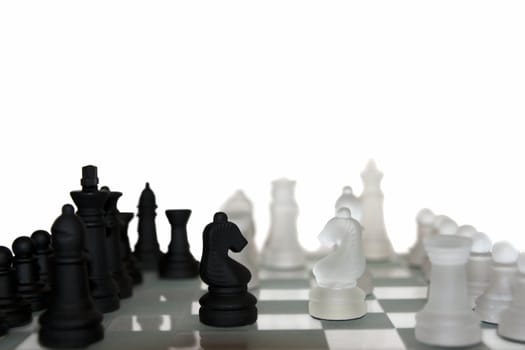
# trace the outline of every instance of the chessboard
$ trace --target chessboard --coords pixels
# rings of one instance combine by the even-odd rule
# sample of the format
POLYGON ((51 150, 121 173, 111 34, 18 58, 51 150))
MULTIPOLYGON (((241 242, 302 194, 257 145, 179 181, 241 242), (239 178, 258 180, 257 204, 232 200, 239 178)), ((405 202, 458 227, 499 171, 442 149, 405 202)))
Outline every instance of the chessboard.
MULTIPOLYGON (((427 293, 427 284, 419 270, 409 268, 403 258, 387 263, 369 263, 368 266, 374 278, 375 288, 373 295, 367 298, 368 313, 363 318, 347 321, 325 321, 312 318, 308 313, 308 297, 312 279, 309 269, 289 271, 260 270, 260 287, 253 291, 258 298, 258 319, 255 325, 232 328, 215 328, 200 324, 198 315, 199 305, 198 300, 208 287, 197 278, 189 280, 160 280, 155 273, 146 273, 143 284, 135 288, 133 297, 122 301, 121 307, 118 311, 104 315, 105 336, 103 340, 90 346, 89 349, 164 350, 193 349, 399 349, 436 349, 418 342, 414 337, 415 315, 425 304, 427 293)), ((38 343, 38 313, 27 327, 13 328, 0 342, 0 349, 33 350, 42 349, 38 343)), ((483 324, 482 343, 468 349, 525 349, 525 344, 510 342, 499 337, 494 326, 483 324)))

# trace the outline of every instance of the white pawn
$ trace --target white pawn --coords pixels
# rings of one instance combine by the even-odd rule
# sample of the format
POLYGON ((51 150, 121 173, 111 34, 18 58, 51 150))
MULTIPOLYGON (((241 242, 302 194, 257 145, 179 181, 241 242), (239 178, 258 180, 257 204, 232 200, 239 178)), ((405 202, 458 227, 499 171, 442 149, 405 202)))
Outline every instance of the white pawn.
POLYGON ((354 193, 350 186, 343 187, 341 196, 337 200, 335 204, 335 211, 343 207, 349 208, 351 212, 352 218, 360 222, 362 218, 362 205, 360 200, 354 193))
POLYGON ((253 205, 243 191, 238 190, 224 203, 221 211, 225 212, 228 216, 229 220, 237 225, 241 232, 248 242, 248 245, 239 254, 229 250, 229 256, 236 260, 250 270, 252 276, 247 288, 253 289, 257 287, 259 283, 258 272, 258 252, 255 243, 255 224, 253 216, 253 205))
POLYGON ((432 225, 434 221, 435 217, 434 213, 429 209, 425 208, 420 210, 416 217, 417 229, 417 237, 416 241, 414 245, 410 250, 408 258, 408 261, 411 266, 421 266, 426 256, 423 243, 424 239, 428 238, 433 234, 432 225))
POLYGON ((489 285, 483 294, 477 298, 475 310, 480 316, 482 321, 487 323, 498 324, 501 312, 509 306, 512 299, 511 282, 517 270, 517 261, 519 253, 509 242, 499 242, 493 245, 492 256, 492 261, 489 281, 489 285))
POLYGON ((366 263, 362 248, 361 237, 361 226, 358 221, 352 219, 350 210, 346 208, 340 208, 335 217, 328 221, 318 238, 325 245, 336 245, 335 250, 329 255, 317 262, 313 268, 313 273, 317 285, 310 290, 309 307, 309 314, 316 318, 330 320, 337 320, 354 319, 364 316, 367 310, 364 291, 357 286, 357 280, 364 272, 366 263))
POLYGON ((472 308, 474 308, 476 299, 484 293, 489 283, 490 267, 492 260, 491 249, 492 251, 492 243, 489 237, 485 233, 477 232, 471 237, 472 245, 469 260, 467 264, 467 278, 468 290, 472 308))
POLYGON ((415 338, 424 344, 447 347, 467 346, 476 344, 481 341, 481 330, 479 317, 471 310, 468 296, 466 278, 466 264, 468 259, 471 243, 469 239, 453 235, 436 235, 425 240, 424 245, 432 265, 432 273, 428 301, 422 310, 416 314, 415 338))
POLYGON ((456 233, 457 235, 469 238, 472 238, 477 232, 476 228, 470 225, 462 225, 460 226, 459 226, 456 233))
POLYGON ((361 174, 363 185, 363 191, 360 198, 362 205, 362 220, 360 221, 363 227, 363 242, 364 252, 367 259, 379 261, 391 259, 394 255, 394 251, 391 243, 387 235, 384 219, 383 210, 383 194, 380 185, 383 175, 378 169, 374 161, 370 160, 361 174))
POLYGON ((521 253, 518 260, 518 273, 515 277, 512 288, 512 295, 513 297, 511 303, 508 308, 503 311, 500 315, 500 322, 498 326, 498 334, 503 337, 516 341, 525 342, 525 253, 521 253))
POLYGON ((446 217, 439 223, 438 230, 438 234, 443 235, 454 235, 457 233, 458 229, 458 224, 453 220, 450 218, 446 217))

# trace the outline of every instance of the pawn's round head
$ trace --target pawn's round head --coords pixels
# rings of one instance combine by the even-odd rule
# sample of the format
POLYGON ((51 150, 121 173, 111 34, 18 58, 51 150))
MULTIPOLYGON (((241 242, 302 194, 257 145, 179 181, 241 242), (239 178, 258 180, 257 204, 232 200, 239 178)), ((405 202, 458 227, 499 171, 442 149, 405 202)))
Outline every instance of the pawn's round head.
POLYGON ((351 186, 347 186, 343 187, 342 193, 346 195, 350 195, 353 194, 353 190, 351 186))
POLYGON ((23 236, 16 238, 12 245, 12 249, 15 256, 15 257, 20 258, 31 258, 34 253, 34 244, 30 237, 24 236, 23 236))
POLYGON ((53 236, 52 242, 55 252, 67 255, 71 254, 72 255, 77 254, 82 251, 84 242, 85 226, 78 216, 75 215, 73 205, 67 204, 62 207, 62 213, 54 222, 51 229, 53 236))
POLYGON ((351 218, 351 212, 349 208, 345 207, 342 207, 337 210, 336 215, 337 218, 344 218, 346 219, 351 218))
POLYGON ((6 270, 10 268, 12 263, 12 259, 13 257, 11 252, 10 249, 4 246, 0 246, 0 270, 6 270))
POLYGON ((518 250, 512 246, 509 242, 503 241, 494 244, 492 254, 494 262, 501 264, 509 264, 507 265, 515 264, 518 258, 519 254, 518 250))
POLYGON ((481 254, 488 253, 490 252, 492 248, 492 243, 490 237, 484 233, 480 232, 475 232, 471 237, 472 242, 471 251, 473 253, 481 254))
POLYGON ((215 223, 224 223, 228 222, 228 218, 226 214, 223 212, 218 212, 214 214, 213 221, 215 223))
POLYGON ((456 234, 458 227, 458 225, 452 219, 448 218, 444 220, 443 220, 439 226, 439 234, 444 235, 452 235, 456 234))
POLYGON ((436 215, 434 216, 434 220, 432 224, 432 225, 435 230, 439 230, 439 227, 444 220, 449 219, 446 215, 436 215))
POLYGON ((460 237, 461 236, 469 238, 472 238, 477 231, 473 226, 469 225, 463 225, 459 227, 458 226, 457 233, 460 237))
POLYGON ((429 209, 428 208, 424 208, 419 211, 417 215, 416 220, 419 224, 424 225, 430 225, 434 222, 435 218, 435 216, 433 212, 429 209))
POLYGON ((521 252, 518 259, 518 268, 519 272, 523 275, 525 275, 525 252, 521 252))
POLYGON ((42 230, 37 230, 31 235, 31 239, 32 239, 35 245, 37 251, 43 250, 47 250, 49 247, 51 242, 51 238, 50 234, 46 231, 42 230))

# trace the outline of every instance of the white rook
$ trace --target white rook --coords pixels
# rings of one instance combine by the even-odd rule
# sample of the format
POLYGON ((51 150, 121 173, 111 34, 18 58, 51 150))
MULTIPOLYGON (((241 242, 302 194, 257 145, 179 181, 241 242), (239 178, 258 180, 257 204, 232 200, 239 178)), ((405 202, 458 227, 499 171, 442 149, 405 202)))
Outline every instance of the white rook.
POLYGON ((471 240, 466 237, 438 235, 425 240, 425 246, 432 268, 429 295, 427 303, 421 311, 416 314, 415 338, 419 341, 426 344, 445 347, 470 346, 481 342, 481 329, 479 317, 472 311, 467 290, 466 273, 466 264, 470 254, 471 240))

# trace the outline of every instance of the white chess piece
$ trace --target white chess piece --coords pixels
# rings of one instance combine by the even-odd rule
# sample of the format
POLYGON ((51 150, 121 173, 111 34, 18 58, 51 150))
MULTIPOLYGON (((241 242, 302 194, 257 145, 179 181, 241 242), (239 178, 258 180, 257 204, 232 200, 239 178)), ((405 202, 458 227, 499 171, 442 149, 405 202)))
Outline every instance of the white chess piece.
POLYGON ((458 232, 458 227, 457 223, 453 220, 447 217, 444 217, 439 224, 438 229, 438 234, 443 235, 454 235, 458 232))
POLYGON ((492 249, 492 243, 489 237, 485 233, 477 232, 471 236, 472 244, 469 260, 467 264, 467 278, 468 290, 472 308, 474 308, 476 299, 481 295, 482 295, 488 286, 489 282, 489 276, 492 259, 491 251, 492 249))
POLYGON ((306 261, 305 252, 298 240, 297 222, 298 212, 298 206, 295 200, 294 194, 295 188, 295 181, 284 179, 280 179, 272 182, 272 202, 270 206, 271 222, 268 236, 263 249, 261 256, 262 263, 265 267, 277 269, 295 269, 305 267, 306 261))
POLYGON ((335 217, 328 221, 318 238, 325 245, 335 245, 336 249, 330 254, 316 263, 313 268, 313 273, 317 285, 310 290, 309 313, 314 317, 321 319, 334 320, 354 319, 366 315, 365 293, 357 285, 357 279, 363 274, 366 264, 361 242, 361 225, 351 217, 350 209, 340 208, 335 217))
POLYGON ((352 218, 360 222, 361 224, 362 214, 362 205, 360 200, 354 193, 350 186, 343 187, 341 196, 337 200, 335 204, 335 211, 343 207, 349 208, 352 214, 352 218))
POLYGON ((459 226, 456 233, 457 235, 469 238, 472 238, 477 232, 476 228, 470 225, 462 225, 460 226, 459 226))
POLYGON ((516 341, 525 342, 525 253, 521 253, 518 260, 518 274, 515 276, 512 287, 512 301, 508 308, 503 311, 500 315, 500 322, 498 326, 498 334, 503 337, 516 341))
POLYGON ((248 244, 241 252, 237 253, 229 250, 229 256, 241 263, 250 270, 252 277, 248 285, 250 289, 257 287, 259 283, 258 272, 258 252, 255 243, 255 224, 253 216, 253 205, 243 191, 237 190, 223 205, 221 211, 225 212, 228 216, 229 220, 237 225, 241 232, 248 242, 248 244))
POLYGON ((417 236, 416 241, 414 245, 410 250, 408 257, 408 261, 411 266, 417 267, 421 265, 425 259, 426 255, 423 244, 424 239, 430 237, 433 233, 433 229, 432 225, 434 221, 435 217, 434 213, 429 209, 425 208, 420 210, 416 217, 417 229, 417 236))
POLYGON ((416 314, 415 338, 419 341, 426 344, 445 347, 467 346, 476 344, 481 341, 481 330, 479 317, 471 309, 468 297, 465 266, 468 259, 471 243, 470 239, 453 235, 436 235, 425 240, 424 245, 432 265, 432 273, 428 301, 422 310, 416 314))
POLYGON ((519 253, 509 242, 499 242, 493 245, 492 256, 493 260, 491 266, 489 284, 485 291, 481 296, 477 298, 475 310, 480 316, 483 322, 495 324, 498 324, 501 312, 509 306, 512 299, 511 283, 517 270, 517 261, 519 253))
MULTIPOLYGON (((448 216, 444 215, 435 215, 434 218, 434 222, 432 223, 432 227, 430 236, 436 235, 440 234, 439 229, 441 225, 444 221, 451 220, 448 216)), ((421 265, 421 269, 426 280, 428 281, 430 280, 431 268, 431 264, 427 254, 425 256, 421 265)))
POLYGON ((361 174, 363 182, 363 192, 360 198, 362 205, 362 218, 361 223, 363 227, 363 245, 366 258, 372 260, 386 260, 391 259, 394 255, 394 251, 386 231, 383 214, 383 193, 381 190, 380 185, 383 175, 378 169, 374 161, 370 160, 361 174))

